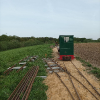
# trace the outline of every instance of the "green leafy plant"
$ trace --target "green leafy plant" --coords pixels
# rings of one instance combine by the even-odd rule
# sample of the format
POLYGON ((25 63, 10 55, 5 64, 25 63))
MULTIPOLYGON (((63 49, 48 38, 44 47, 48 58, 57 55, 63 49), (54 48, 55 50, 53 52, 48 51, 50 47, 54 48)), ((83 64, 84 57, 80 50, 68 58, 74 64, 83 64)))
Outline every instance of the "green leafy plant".
POLYGON ((91 67, 90 72, 88 73, 92 73, 98 78, 100 78, 100 69, 96 67, 93 67, 90 63, 85 61, 86 60, 82 60, 80 57, 76 57, 77 60, 81 61, 83 66, 91 67))

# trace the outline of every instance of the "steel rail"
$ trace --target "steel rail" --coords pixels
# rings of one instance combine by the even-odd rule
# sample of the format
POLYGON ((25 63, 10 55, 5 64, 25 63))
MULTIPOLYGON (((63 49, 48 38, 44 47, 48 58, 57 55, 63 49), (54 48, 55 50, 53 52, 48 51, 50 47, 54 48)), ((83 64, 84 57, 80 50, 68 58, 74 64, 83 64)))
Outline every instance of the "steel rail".
POLYGON ((34 73, 34 69, 35 70, 34 68, 30 73, 30 74, 26 79, 24 86, 23 84, 24 89, 23 87, 22 91, 20 89, 19 93, 21 91, 22 92, 24 92, 26 87, 27 86, 29 81, 30 81, 30 79, 34 73))
POLYGON ((11 100, 15 100, 16 95, 20 95, 18 93, 18 91, 20 88, 19 87, 22 86, 22 85, 25 80, 27 76, 25 78, 20 85, 15 92, 14 95, 13 95, 11 100))
POLYGON ((31 84, 27 94, 25 100, 27 100, 31 91, 32 86, 34 82, 34 80, 38 72, 39 68, 38 66, 34 79, 33 77, 32 81, 33 80, 31 84))
MULTIPOLYGON (((22 68, 23 70, 23 67, 27 64, 24 64, 21 68, 16 71, 19 72, 22 68)), ((31 61, 31 59, 35 58, 33 57, 28 61, 27 62, 31 61)))
POLYGON ((28 55, 27 57, 26 57, 18 62, 19 63, 29 57, 28 55))
MULTIPOLYGON (((6 73, 6 75, 8 75, 10 71, 11 73, 12 69, 12 68, 16 66, 16 64, 14 65, 5 71, 4 74, 6 73)), ((18 62, 19 63, 24 60, 28 58, 29 57, 31 56, 28 56, 18 62)), ((21 69, 26 65, 27 64, 24 64, 21 69)), ((34 57, 33 56, 33 58, 34 58, 34 57)))
MULTIPOLYGON (((13 70, 11 69, 17 65, 15 64, 14 64, 14 65, 5 71, 4 74, 6 73, 8 76, 10 70, 11 71, 13 70)), ((25 59, 29 57, 28 55, 27 57, 26 57, 18 62, 19 63, 25 59)))
POLYGON ((12 70, 13 67, 17 65, 15 63, 14 65, 5 71, 4 74, 6 73, 8 74, 10 73, 8 71, 12 70), (9 73, 7 73, 7 72, 8 72, 9 73))
MULTIPOLYGON (((22 89, 22 91, 19 89, 20 87, 18 88, 20 91, 18 91, 16 93, 18 93, 16 97, 13 93, 14 97, 12 99, 10 97, 9 100, 20 100, 20 93, 19 92, 21 91, 21 93, 25 91, 25 88, 22 89), (24 89, 24 91, 23 90, 24 89)), ((27 76, 26 76, 26 79, 29 79, 30 82, 30 79, 33 79, 31 77, 34 76, 34 73, 33 72, 32 69, 34 70, 35 67, 31 68, 30 71, 28 71, 29 72, 28 74, 30 75, 30 72, 32 76, 29 76, 30 77, 30 79, 29 78, 27 78, 27 76)), ((27 85, 26 84, 22 85, 24 87, 25 85, 28 86, 28 84, 27 85)), ((37 67, 36 67, 37 68, 37 67)), ((36 70, 36 69, 35 69, 36 70)), ((24 80, 25 80, 25 79, 24 80)))
MULTIPOLYGON (((76 93, 79 100, 81 100, 79 95, 76 89, 72 80, 70 76, 71 75, 67 73, 71 82, 76 93)), ((65 65, 63 61, 63 65, 64 65, 66 70, 67 70, 65 65)), ((53 62, 55 61, 51 59, 53 62)), ((59 66, 57 63, 56 64, 59 66)), ((60 67, 62 68, 61 65, 60 67)))
POLYGON ((71 62, 78 71, 81 76, 86 79, 86 80, 89 84, 89 85, 93 86, 92 87, 99 96, 100 96, 100 94, 95 88, 88 80, 78 69, 72 61, 71 62))
POLYGON ((29 74, 26 78, 24 82, 23 82, 19 88, 20 89, 16 91, 18 92, 15 92, 19 94, 15 95, 14 100, 18 100, 18 98, 20 95, 20 93, 24 93, 25 90, 29 82, 31 77, 32 77, 33 73, 33 70, 35 69, 32 69, 29 74))
MULTIPOLYGON (((99 100, 88 88, 77 79, 72 75, 70 73, 67 69, 66 71, 62 66, 62 68, 65 72, 70 74, 70 76, 71 76, 76 80, 82 85, 85 87, 83 88, 85 88, 98 100, 99 100)), ((54 60, 51 61, 53 61, 57 64, 54 60)), ((59 67, 61 67, 60 64, 59 67)))
MULTIPOLYGON (((71 82, 76 93, 79 100, 81 100, 79 95, 77 91, 71 78, 69 74, 67 73, 71 82)), ((54 62, 52 59, 50 60, 54 62)), ((63 61, 64 67, 65 65, 63 61)), ((59 66, 58 63, 57 65, 59 66)), ((65 66, 65 68, 66 68, 66 67, 65 66)))
POLYGON ((29 80, 25 82, 27 83, 25 84, 23 90, 22 91, 20 90, 22 94, 24 91, 25 91, 28 85, 28 84, 30 81, 32 77, 33 76, 36 69, 34 68, 31 74, 27 79, 29 80))
POLYGON ((32 77, 30 82, 23 96, 22 100, 24 100, 24 97, 25 99, 26 100, 27 100, 29 96, 29 94, 31 90, 33 83, 38 71, 39 67, 37 65, 35 72, 32 77), (25 97, 26 96, 26 99, 25 97))
POLYGON ((73 96, 68 88, 62 80, 60 76, 59 77, 58 73, 55 72, 55 73, 60 80, 67 89, 71 96, 73 100, 75 100, 73 96))
MULTIPOLYGON (((68 88, 62 80, 60 76, 55 72, 55 73, 60 80, 66 88, 71 96, 73 100, 75 100, 73 96, 68 88)), ((48 61, 44 60, 53 72, 54 72, 52 68, 47 62, 48 61)), ((52 60, 51 59, 51 61, 52 61, 52 60)))
POLYGON ((13 100, 17 100, 19 95, 20 95, 21 92, 25 92, 24 91, 27 85, 29 80, 30 80, 30 78, 33 73, 34 67, 33 67, 29 73, 29 75, 28 73, 25 79, 24 79, 22 83, 19 87, 12 99, 13 100), (26 85, 26 86, 25 87, 25 85, 26 85))
POLYGON ((7 100, 11 100, 11 98, 15 93, 16 91, 19 87, 23 81, 26 77, 29 72, 30 72, 32 68, 29 69, 29 70, 22 79, 19 83, 15 89, 12 93, 7 100))
POLYGON ((76 80, 88 90, 97 100, 99 100, 88 88, 77 79, 72 75, 69 73, 72 77, 76 80))
POLYGON ((23 70, 23 67, 27 64, 24 64, 21 68, 17 70, 17 74, 22 68, 23 70))
MULTIPOLYGON (((72 80, 70 76, 71 75, 67 73, 72 84, 76 93, 79 100, 81 100, 79 95, 76 89, 72 80)), ((63 65, 64 64, 66 71, 67 69, 65 65, 63 61, 63 65)))
POLYGON ((14 69, 10 69, 12 70, 10 70, 5 74, 7 75, 14 69))

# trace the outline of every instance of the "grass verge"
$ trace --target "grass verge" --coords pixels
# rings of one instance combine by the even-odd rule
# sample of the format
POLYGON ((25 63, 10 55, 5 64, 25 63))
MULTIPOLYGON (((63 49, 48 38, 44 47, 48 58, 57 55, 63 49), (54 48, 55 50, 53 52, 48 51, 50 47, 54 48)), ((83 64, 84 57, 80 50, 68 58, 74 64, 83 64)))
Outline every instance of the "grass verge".
POLYGON ((89 62, 87 62, 81 58, 76 56, 75 58, 81 62, 82 62, 82 65, 89 68, 90 71, 88 72, 94 74, 99 80, 100 78, 100 69, 91 65, 89 62))
MULTIPOLYGON (((46 53, 47 55, 47 57, 51 57, 52 49, 50 47, 51 44, 44 44, 46 45, 41 45, 26 47, 14 49, 6 51, 0 52, 0 100, 7 100, 10 95, 14 90, 23 77, 30 68, 30 67, 35 66, 39 66, 39 70, 37 76, 43 76, 47 75, 46 71, 46 67, 44 62, 42 61, 42 58, 46 57, 45 56, 46 53), (27 56, 31 55, 30 56, 34 55, 38 55, 38 59, 36 61, 32 62, 28 62, 26 66, 27 66, 26 68, 22 70, 18 73, 16 73, 16 70, 14 70, 8 75, 7 76, 2 73, 6 70, 7 70, 8 67, 10 67, 19 61, 27 56)), ((47 90, 47 86, 43 83, 43 79, 39 77, 36 77, 34 82, 33 85, 30 95, 28 100, 46 100, 47 98, 45 91, 47 90)))

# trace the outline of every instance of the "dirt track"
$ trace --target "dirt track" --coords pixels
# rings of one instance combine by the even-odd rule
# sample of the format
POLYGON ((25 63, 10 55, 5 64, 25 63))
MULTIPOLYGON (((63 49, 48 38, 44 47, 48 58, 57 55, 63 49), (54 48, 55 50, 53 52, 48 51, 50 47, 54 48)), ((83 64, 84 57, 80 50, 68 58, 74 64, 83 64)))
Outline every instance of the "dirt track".
MULTIPOLYGON (((48 85, 48 89, 46 93, 48 98, 47 100, 72 100, 72 99, 68 91, 67 90, 55 74, 54 72, 53 74, 49 74, 45 81, 43 81, 47 84, 45 85, 48 85)), ((84 78, 82 78, 75 68, 70 61, 64 61, 66 67, 68 71, 80 81, 98 98, 100 98, 92 88, 87 82, 84 78)), ((97 90, 100 94, 100 81, 98 81, 98 79, 92 75, 90 75, 85 71, 85 67, 83 67, 81 63, 75 59, 74 58, 73 62, 82 73, 89 81, 97 90)), ((81 99, 82 100, 96 100, 96 98, 92 96, 92 94, 86 90, 83 86, 74 79, 71 77, 74 84, 81 99)), ((72 94, 75 98, 75 100, 78 100, 78 98, 76 94, 75 95, 75 90, 74 90, 72 85, 69 79, 68 74, 67 74, 64 72, 60 72, 58 73, 61 77, 61 78, 68 87, 70 90, 72 94)), ((60 61, 58 58, 59 56, 56 48, 53 49, 53 54, 54 58, 58 63, 59 65, 60 63, 63 68, 64 66, 63 61, 60 61)))

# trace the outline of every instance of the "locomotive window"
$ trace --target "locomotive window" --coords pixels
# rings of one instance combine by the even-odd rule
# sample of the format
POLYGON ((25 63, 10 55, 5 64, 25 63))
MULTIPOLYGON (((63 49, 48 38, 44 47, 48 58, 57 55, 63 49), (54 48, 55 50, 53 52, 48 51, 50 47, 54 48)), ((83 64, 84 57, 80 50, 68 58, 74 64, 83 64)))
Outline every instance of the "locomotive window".
POLYGON ((64 42, 68 42, 69 41, 69 37, 64 37, 64 42))

